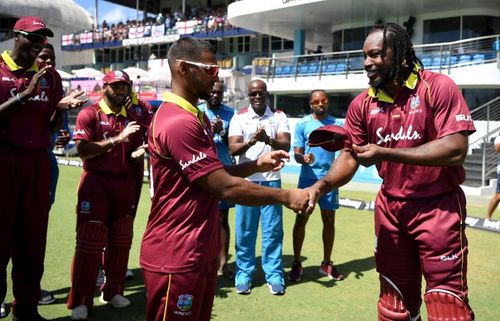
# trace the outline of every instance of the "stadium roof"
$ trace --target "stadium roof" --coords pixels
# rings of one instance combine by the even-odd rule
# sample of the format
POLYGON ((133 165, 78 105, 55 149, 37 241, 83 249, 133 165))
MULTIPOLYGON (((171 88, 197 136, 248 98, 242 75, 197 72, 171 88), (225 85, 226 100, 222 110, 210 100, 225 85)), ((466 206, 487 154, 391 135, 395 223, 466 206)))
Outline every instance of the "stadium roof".
POLYGON ((437 12, 443 13, 449 11, 451 16, 456 16, 466 13, 470 15, 471 10, 476 10, 479 15, 498 15, 500 11, 500 2, 496 0, 277 0, 259 1, 259 5, 255 5, 257 1, 253 0, 244 0, 232 3, 228 7, 228 17, 231 24, 251 30, 288 39, 294 39, 294 30, 301 29, 306 30, 306 36, 310 41, 318 43, 329 42, 324 36, 331 37, 331 31, 344 28, 371 25, 379 19, 389 20, 401 24, 407 20, 408 16, 423 15, 431 17, 437 12), (491 14, 491 10, 495 10, 495 14, 491 14))
POLYGON ((89 13, 83 8, 78 5, 72 0, 0 0, 0 13, 7 16, 18 17, 30 15, 35 15, 41 17, 48 26, 57 29, 63 29, 67 32, 72 32, 85 29, 90 28, 92 24, 92 19, 89 13))

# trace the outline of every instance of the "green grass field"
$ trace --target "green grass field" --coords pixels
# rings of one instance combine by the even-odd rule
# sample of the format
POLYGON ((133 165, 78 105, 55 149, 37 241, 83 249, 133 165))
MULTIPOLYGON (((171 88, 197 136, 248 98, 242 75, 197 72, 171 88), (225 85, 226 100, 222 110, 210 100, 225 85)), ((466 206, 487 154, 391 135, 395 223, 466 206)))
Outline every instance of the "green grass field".
MULTIPOLYGON (((232 283, 220 276, 218 280, 219 288, 217 292, 213 312, 213 320, 284 320, 288 321, 303 320, 358 321, 376 319, 376 303, 378 295, 378 276, 375 270, 373 255, 374 242, 372 212, 352 210, 341 208, 336 214, 336 234, 333 258, 338 268, 346 277, 345 281, 337 282, 318 276, 318 265, 322 259, 321 222, 318 209, 309 220, 303 254, 304 277, 299 284, 287 284, 286 295, 274 296, 268 292, 260 265, 255 275, 252 293, 246 297, 236 294, 232 283)), ((61 170, 56 200, 50 215, 44 277, 42 281, 42 288, 53 291, 57 300, 53 305, 40 307, 40 313, 50 320, 69 320, 69 311, 65 306, 70 284, 69 272, 75 245, 75 214, 76 194, 81 168, 60 166, 61 170)), ((500 234, 472 229, 467 229, 470 249, 469 262, 469 274, 470 302, 476 314, 476 320, 485 321, 499 320, 500 308, 498 299, 500 279, 500 259, 498 253, 500 234)), ((135 235, 128 266, 136 272, 136 279, 127 283, 126 296, 134 303, 131 307, 121 310, 100 304, 96 293, 95 304, 89 315, 89 320, 112 320, 137 321, 144 320, 145 310, 144 286, 140 277, 139 260, 139 245, 146 223, 150 205, 146 183, 144 184, 142 197, 135 223, 135 235)), ((284 253, 285 274, 290 270, 293 258, 291 233, 295 214, 285 209, 284 218, 284 253)), ((369 201, 374 200, 375 194, 368 192, 349 192, 341 189, 341 196, 369 201)), ((486 204, 469 204, 469 212, 474 216, 483 216, 486 204)), ((230 253, 234 254, 234 229, 232 229, 230 253)), ((6 302, 12 302, 12 294, 9 286, 6 302)), ((230 222, 234 225, 234 212, 230 212, 230 222)), ((260 240, 258 240, 257 253, 260 259, 260 240)), ((229 261, 234 269, 234 255, 229 261)), ((421 308, 424 316, 425 308, 421 308)))

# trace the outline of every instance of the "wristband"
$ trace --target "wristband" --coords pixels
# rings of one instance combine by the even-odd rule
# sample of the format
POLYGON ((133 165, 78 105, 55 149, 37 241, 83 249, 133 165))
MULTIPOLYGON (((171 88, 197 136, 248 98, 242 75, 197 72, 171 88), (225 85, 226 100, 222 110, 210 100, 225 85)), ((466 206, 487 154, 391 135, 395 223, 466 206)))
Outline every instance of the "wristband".
POLYGON ((27 103, 22 101, 20 93, 17 93, 15 97, 18 102, 22 104, 26 104, 27 103))

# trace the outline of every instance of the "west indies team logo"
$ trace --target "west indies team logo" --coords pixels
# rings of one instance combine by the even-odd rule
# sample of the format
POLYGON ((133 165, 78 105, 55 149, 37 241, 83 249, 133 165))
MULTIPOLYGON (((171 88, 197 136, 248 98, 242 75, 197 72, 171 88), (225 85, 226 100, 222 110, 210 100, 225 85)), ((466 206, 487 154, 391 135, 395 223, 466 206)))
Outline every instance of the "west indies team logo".
POLYGON ((418 107, 420 106, 420 99, 418 95, 416 95, 412 97, 410 102, 410 106, 412 110, 414 110, 418 107))
POLYGON ((188 294, 182 294, 184 295, 180 295, 178 299, 177 306, 179 309, 185 312, 191 309, 193 301, 193 296, 188 294))
POLYGON ((91 205, 89 201, 82 201, 80 205, 81 214, 82 213, 88 214, 90 213, 91 205))

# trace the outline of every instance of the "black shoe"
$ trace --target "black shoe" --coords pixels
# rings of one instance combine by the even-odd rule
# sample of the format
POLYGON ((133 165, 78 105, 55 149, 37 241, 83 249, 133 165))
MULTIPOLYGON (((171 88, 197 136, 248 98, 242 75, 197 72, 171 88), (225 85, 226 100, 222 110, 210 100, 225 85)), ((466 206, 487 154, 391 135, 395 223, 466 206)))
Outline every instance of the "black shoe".
POLYGON ((13 315, 12 321, 48 321, 48 320, 42 317, 37 313, 36 315, 30 316, 18 317, 15 315, 13 315))
POLYGON ((56 300, 52 294, 51 292, 42 289, 40 292, 40 298, 38 302, 38 305, 46 305, 54 303, 56 300))

